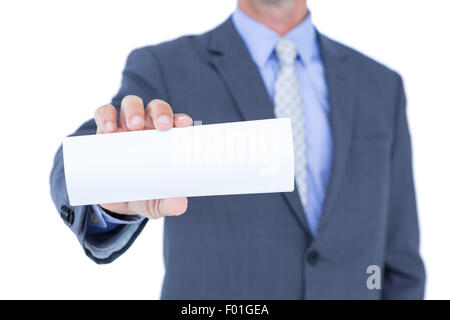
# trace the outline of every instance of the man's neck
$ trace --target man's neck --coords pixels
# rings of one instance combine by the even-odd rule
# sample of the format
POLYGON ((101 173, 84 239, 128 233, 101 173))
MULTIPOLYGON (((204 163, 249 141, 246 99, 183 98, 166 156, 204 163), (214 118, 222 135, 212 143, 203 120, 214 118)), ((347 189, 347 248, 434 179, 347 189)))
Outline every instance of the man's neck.
POLYGON ((238 6, 240 10, 252 18, 258 21, 282 36, 283 36, 303 21, 306 17, 308 13, 305 1, 293 1, 291 6, 287 7, 283 6, 265 3, 256 3, 252 1, 238 1, 238 6))

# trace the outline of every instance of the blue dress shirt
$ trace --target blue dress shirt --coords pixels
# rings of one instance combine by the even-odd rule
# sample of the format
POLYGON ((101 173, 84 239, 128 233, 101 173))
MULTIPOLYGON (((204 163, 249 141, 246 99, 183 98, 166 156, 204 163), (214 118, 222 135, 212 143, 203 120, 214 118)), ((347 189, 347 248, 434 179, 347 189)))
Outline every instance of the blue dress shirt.
MULTIPOLYGON (((294 42, 298 51, 298 56, 295 64, 295 68, 301 90, 301 94, 304 111, 306 135, 307 177, 307 205, 305 209, 305 214, 313 236, 318 227, 330 174, 333 148, 333 141, 329 118, 329 112, 328 91, 326 82, 324 66, 321 58, 316 31, 312 23, 310 12, 307 17, 297 26, 287 33, 284 37, 294 42)), ((260 73, 270 97, 273 101, 275 82, 279 67, 278 61, 274 49, 280 35, 247 15, 237 8, 232 16, 232 21, 238 33, 241 37, 260 73)), ((122 221, 118 219, 113 219, 97 206, 92 206, 99 222, 95 223, 88 222, 88 233, 97 233, 113 229, 122 223, 134 223, 138 221, 122 221)))

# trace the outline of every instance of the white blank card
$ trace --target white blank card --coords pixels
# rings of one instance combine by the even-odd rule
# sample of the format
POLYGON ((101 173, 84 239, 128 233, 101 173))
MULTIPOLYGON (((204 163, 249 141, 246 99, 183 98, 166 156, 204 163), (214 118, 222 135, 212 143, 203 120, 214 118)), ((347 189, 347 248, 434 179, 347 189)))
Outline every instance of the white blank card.
POLYGON ((183 197, 279 192, 286 192, 294 190, 294 159, 291 127, 289 118, 237 122, 197 126, 182 128, 174 128, 167 131, 149 130, 108 134, 68 137, 63 141, 64 164, 67 189, 71 205, 81 205, 179 197, 183 197))

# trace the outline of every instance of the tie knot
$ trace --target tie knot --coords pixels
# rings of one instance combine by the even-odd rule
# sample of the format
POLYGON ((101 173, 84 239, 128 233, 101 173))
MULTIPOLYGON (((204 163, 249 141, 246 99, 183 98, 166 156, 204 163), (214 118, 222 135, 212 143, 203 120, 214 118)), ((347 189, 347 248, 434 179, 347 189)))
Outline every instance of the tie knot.
POLYGON ((275 50, 281 67, 292 65, 293 65, 297 56, 297 50, 294 43, 290 40, 285 38, 280 38, 277 43, 275 50))

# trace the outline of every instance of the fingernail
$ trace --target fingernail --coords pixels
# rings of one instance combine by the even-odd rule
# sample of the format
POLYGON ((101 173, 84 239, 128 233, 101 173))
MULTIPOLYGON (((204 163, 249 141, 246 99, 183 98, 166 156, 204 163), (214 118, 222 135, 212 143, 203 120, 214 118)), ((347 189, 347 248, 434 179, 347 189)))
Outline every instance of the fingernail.
POLYGON ((158 119, 158 123, 161 125, 167 125, 171 123, 170 118, 166 115, 161 115, 158 119))
POLYGON ((144 119, 140 116, 134 116, 131 120, 130 122, 131 126, 135 127, 140 126, 142 126, 144 123, 144 119))
POLYGON ((109 121, 105 123, 104 127, 107 132, 113 131, 115 127, 114 123, 110 121, 109 121))

